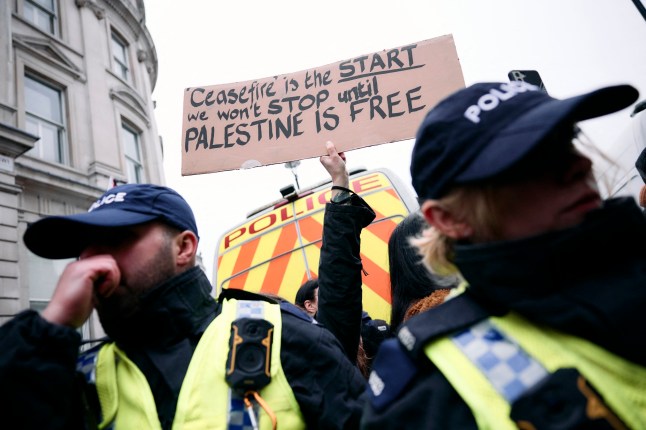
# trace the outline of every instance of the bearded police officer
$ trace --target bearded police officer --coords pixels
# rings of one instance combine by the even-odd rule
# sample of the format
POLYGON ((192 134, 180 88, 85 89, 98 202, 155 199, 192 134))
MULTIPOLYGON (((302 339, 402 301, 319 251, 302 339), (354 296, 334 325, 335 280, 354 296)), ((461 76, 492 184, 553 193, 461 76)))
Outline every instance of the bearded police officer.
POLYGON ((64 269, 50 302, 42 313, 26 310, 0 328, 0 402, 3 408, 3 422, 14 422, 14 428, 80 429, 94 427, 124 429, 217 428, 352 428, 358 426, 364 382, 360 373, 344 355, 339 342, 327 331, 288 306, 244 291, 225 291, 216 302, 210 295, 212 286, 196 262, 198 231, 192 211, 184 199, 170 188, 147 184, 127 184, 109 190, 84 214, 46 217, 29 226, 23 238, 30 251, 44 258, 78 258, 64 269), (109 339, 79 355, 80 337, 77 331, 95 309, 109 339))

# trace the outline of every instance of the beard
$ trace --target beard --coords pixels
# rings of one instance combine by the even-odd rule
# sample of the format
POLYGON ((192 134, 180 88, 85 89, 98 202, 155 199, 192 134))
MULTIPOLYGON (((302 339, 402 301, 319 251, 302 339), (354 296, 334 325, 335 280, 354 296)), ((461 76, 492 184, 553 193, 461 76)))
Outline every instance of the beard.
POLYGON ((109 297, 96 297, 95 307, 104 330, 111 339, 128 343, 141 340, 152 327, 155 323, 155 318, 151 318, 150 314, 155 312, 155 298, 163 294, 161 286, 169 279, 173 278, 176 274, 175 264, 170 243, 165 243, 158 250, 154 257, 136 271, 122 276, 116 291, 109 297))

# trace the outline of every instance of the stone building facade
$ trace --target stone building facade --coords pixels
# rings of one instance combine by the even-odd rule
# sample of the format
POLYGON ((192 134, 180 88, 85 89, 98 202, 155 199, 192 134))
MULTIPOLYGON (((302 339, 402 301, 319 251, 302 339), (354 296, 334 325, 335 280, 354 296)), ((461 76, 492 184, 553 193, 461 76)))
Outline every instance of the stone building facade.
MULTIPOLYGON (((146 27, 143 0, 0 0, 0 325, 25 308, 42 309, 50 298, 59 275, 68 260, 44 260, 29 252, 22 243, 22 237, 28 224, 46 215, 69 214, 85 211, 95 199, 114 183, 152 182, 163 185, 162 145, 154 118, 154 103, 151 96, 157 77, 157 54, 151 37, 146 27)), ((94 324, 88 324, 83 335, 94 338, 94 324)))

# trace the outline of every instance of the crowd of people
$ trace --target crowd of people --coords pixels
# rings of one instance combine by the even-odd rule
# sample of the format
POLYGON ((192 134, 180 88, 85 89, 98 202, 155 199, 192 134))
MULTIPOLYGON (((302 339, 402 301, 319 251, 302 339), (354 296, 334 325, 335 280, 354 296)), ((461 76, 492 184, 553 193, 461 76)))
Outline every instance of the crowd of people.
POLYGON ((51 300, 42 313, 26 309, 0 328, 0 398, 5 422, 18 428, 59 429, 299 428, 318 429, 426 428, 433 429, 646 429, 646 333, 639 313, 646 305, 646 218, 633 197, 601 198, 578 122, 623 110, 637 100, 637 89, 627 85, 608 87, 566 99, 554 99, 538 88, 522 82, 473 84, 448 96, 428 112, 417 133, 411 160, 411 176, 421 207, 397 225, 388 242, 392 310, 389 322, 372 319, 362 308, 361 231, 376 218, 373 209, 350 188, 344 155, 329 141, 320 160, 332 180, 331 199, 326 205, 318 278, 304 283, 292 299, 228 289, 213 299, 211 284, 195 262, 199 235, 192 209, 174 189, 150 184, 126 184, 108 190, 86 214, 45 217, 29 226, 23 238, 28 250, 44 258, 77 258, 62 272, 51 300), (78 330, 95 310, 108 337, 92 348, 82 348, 78 330))

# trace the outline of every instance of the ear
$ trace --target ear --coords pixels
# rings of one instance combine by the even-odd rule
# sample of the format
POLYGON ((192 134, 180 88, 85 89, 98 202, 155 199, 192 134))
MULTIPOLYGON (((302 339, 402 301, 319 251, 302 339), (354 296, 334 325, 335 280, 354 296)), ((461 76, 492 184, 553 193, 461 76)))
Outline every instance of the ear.
POLYGON ((195 256, 197 252, 198 240, 196 236, 193 232, 186 230, 181 233, 175 238, 176 250, 176 264, 181 267, 192 266, 195 262, 195 256))
POLYGON ((306 311, 310 313, 314 313, 315 311, 315 309, 312 301, 308 300, 304 300, 306 301, 303 304, 306 311))
POLYGON ((470 238, 473 234, 473 228, 468 222, 459 219, 451 212, 440 205, 437 201, 432 200, 428 200, 423 203, 421 209, 424 216, 428 223, 439 230, 443 234, 453 239, 465 239, 470 238))

